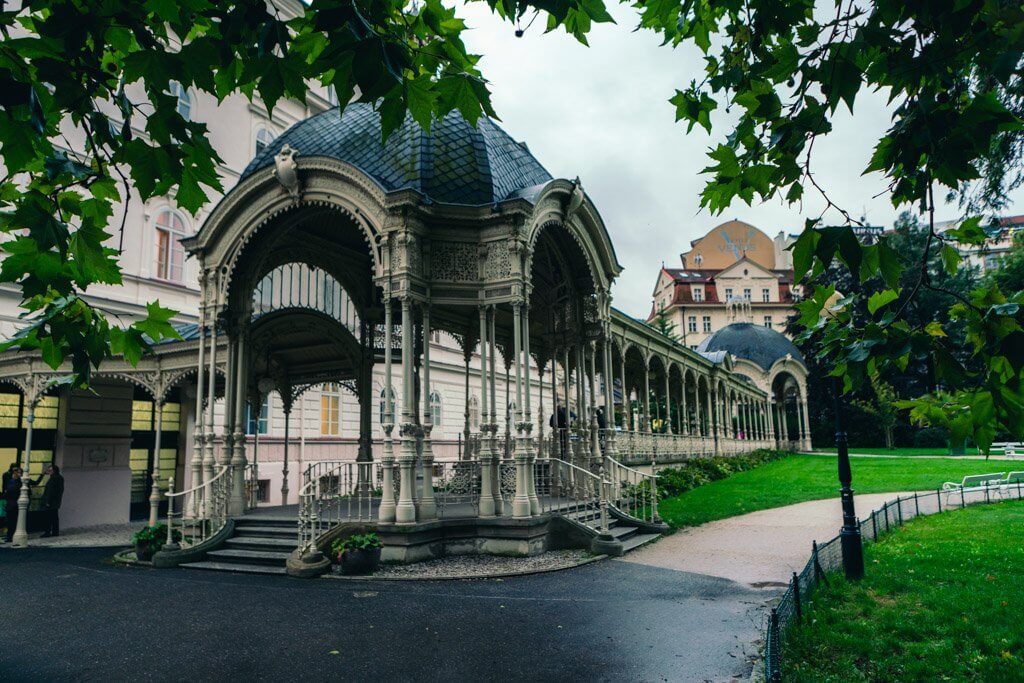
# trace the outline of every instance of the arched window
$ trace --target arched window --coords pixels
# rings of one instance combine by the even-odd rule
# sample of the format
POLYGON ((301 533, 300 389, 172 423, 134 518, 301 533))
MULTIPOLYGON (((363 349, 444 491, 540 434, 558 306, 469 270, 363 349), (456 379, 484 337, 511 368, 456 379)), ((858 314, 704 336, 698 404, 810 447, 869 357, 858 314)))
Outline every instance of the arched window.
POLYGON ((385 395, 386 389, 382 389, 380 393, 379 414, 381 424, 389 423, 396 424, 396 408, 395 395, 393 389, 390 394, 389 400, 386 400, 385 395), (388 419, 390 413, 390 420, 388 419))
POLYGON ((335 436, 339 434, 340 426, 340 407, 341 399, 340 390, 337 384, 333 383, 328 383, 323 385, 321 396, 321 434, 326 435, 335 436))
POLYGON ((430 398, 429 405, 431 417, 431 424, 435 426, 441 425, 442 415, 441 395, 435 391, 431 393, 430 398))
POLYGON ((180 240, 186 236, 185 224, 180 214, 170 209, 164 209, 157 214, 155 221, 156 236, 155 249, 156 253, 155 264, 156 278, 177 282, 183 281, 184 257, 184 250, 180 240))
POLYGON ((480 423, 480 414, 479 403, 477 397, 473 396, 469 400, 469 414, 470 428, 473 430, 478 430, 480 423))
POLYGON ((171 81, 169 85, 169 94, 177 100, 177 112, 187 121, 191 121, 191 111, 192 105, 191 98, 186 88, 176 81, 171 81))
POLYGON ((257 156, 275 139, 275 135, 268 128, 262 127, 258 129, 255 138, 255 155, 257 156))

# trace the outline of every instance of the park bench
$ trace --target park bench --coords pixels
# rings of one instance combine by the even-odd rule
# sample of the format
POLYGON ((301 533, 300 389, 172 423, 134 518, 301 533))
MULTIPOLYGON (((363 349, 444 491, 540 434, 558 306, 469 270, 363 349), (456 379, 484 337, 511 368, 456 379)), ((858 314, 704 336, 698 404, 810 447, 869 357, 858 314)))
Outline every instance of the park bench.
POLYGON ((1004 477, 1006 473, 1005 472, 994 473, 965 476, 961 482, 945 482, 942 487, 942 491, 946 494, 946 505, 950 504, 953 496, 956 494, 962 494, 966 491, 988 486, 998 485, 1005 481, 1004 477))
POLYGON ((1000 494, 1004 498, 1010 495, 1011 491, 1024 490, 1024 471, 1010 471, 1006 477, 998 482, 1000 494))
POLYGON ((1009 458, 1017 457, 1024 454, 1024 445, 1020 442, 994 442, 991 447, 990 452, 991 455, 1002 455, 1009 458))

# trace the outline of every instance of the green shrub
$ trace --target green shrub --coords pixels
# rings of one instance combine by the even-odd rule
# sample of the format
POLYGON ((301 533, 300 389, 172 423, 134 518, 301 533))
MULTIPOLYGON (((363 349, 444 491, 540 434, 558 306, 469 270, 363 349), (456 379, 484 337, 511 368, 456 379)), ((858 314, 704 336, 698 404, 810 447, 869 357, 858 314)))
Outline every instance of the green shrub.
MULTIPOLYGON (((151 549, 155 552, 160 550, 167 543, 167 528, 165 524, 161 523, 154 526, 147 526, 135 533, 132 537, 132 544, 144 543, 148 543, 151 549)), ((182 539, 182 535, 180 531, 176 529, 172 533, 172 539, 174 543, 180 543, 182 539)))
POLYGON ((333 541, 331 545, 332 556, 337 558, 346 551, 353 550, 367 550, 382 547, 382 543, 376 533, 370 532, 371 533, 353 535, 346 538, 338 538, 333 541))
POLYGON ((748 454, 728 457, 720 456, 693 459, 672 467, 658 470, 658 488, 659 498, 674 497, 705 484, 725 478, 735 473, 746 471, 789 455, 787 452, 767 449, 759 449, 748 454))

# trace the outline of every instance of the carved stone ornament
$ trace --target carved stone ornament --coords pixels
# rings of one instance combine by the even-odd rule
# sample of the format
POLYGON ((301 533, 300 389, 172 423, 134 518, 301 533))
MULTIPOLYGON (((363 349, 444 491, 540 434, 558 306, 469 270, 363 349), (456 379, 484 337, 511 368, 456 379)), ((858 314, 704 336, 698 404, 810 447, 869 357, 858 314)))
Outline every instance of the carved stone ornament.
POLYGON ((583 191, 582 184, 578 176, 573 181, 573 189, 566 208, 566 219, 572 218, 582 205, 585 196, 583 191))
POLYGON ((301 190, 296 157, 300 152, 285 144, 274 158, 275 168, 275 177, 293 200, 297 201, 301 200, 301 190))

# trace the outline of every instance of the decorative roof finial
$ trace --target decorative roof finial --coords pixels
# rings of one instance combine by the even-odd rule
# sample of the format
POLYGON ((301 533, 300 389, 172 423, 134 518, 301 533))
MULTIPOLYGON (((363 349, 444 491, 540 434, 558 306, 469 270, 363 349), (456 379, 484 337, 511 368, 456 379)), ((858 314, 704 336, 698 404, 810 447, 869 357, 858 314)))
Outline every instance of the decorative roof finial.
POLYGON ((301 200, 301 190, 300 183, 297 171, 297 161, 295 157, 300 153, 286 143, 274 158, 275 168, 275 175, 278 181, 295 202, 301 200))

